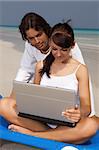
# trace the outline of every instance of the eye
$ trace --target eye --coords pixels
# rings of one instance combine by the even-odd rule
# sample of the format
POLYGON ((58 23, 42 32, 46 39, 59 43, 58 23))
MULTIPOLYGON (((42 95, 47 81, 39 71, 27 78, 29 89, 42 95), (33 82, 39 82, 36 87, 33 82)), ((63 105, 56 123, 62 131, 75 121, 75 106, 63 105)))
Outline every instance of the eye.
POLYGON ((53 51, 57 51, 57 49, 56 48, 52 48, 53 51))
POLYGON ((52 46, 51 47, 50 46, 51 50, 56 51, 58 49, 52 46))
POLYGON ((66 51, 68 51, 68 49, 65 48, 61 49, 61 50, 65 52, 66 51))
POLYGON ((32 40, 34 39, 34 37, 30 37, 27 39, 32 40))
POLYGON ((35 36, 37 37, 39 37, 44 33, 40 32, 35 36))

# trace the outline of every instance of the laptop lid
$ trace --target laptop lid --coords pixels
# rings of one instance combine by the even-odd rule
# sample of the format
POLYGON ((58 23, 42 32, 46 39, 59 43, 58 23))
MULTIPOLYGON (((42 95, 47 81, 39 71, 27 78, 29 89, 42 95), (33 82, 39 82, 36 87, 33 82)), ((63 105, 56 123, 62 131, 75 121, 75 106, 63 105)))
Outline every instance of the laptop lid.
POLYGON ((16 96, 17 108, 20 113, 20 116, 24 117, 28 117, 32 119, 43 121, 48 123, 55 124, 67 125, 72 127, 75 126, 75 123, 69 120, 67 120, 63 115, 62 117, 62 112, 66 110, 68 108, 74 108, 78 101, 78 98, 74 91, 70 90, 67 90, 63 88, 59 88, 55 87, 44 86, 33 84, 16 81, 14 81, 13 86, 16 96))

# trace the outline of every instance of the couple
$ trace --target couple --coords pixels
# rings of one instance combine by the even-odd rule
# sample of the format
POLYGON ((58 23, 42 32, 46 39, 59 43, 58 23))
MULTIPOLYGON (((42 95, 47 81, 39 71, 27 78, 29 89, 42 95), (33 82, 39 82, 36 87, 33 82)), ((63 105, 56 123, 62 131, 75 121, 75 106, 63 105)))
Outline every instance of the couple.
MULTIPOLYGON (((77 44, 75 43, 73 30, 68 23, 62 23, 56 24, 52 29, 49 25, 42 17, 34 13, 27 13, 23 18, 19 27, 23 39, 26 40, 26 47, 21 64, 21 68, 17 75, 16 80, 20 81, 33 82, 36 84, 56 86, 57 85, 63 88, 76 90, 74 91, 79 94, 81 107, 74 109, 76 108, 69 109, 61 113, 65 117, 73 121, 78 122, 75 128, 70 128, 66 126, 61 126, 49 124, 45 124, 41 122, 24 118, 17 115, 16 104, 15 99, 11 98, 6 98, 0 102, 0 115, 1 115, 13 124, 8 127, 10 130, 19 132, 31 135, 49 139, 77 144, 82 143, 89 139, 93 135, 95 134, 98 129, 98 125, 94 116, 95 115, 92 103, 93 100, 90 95, 89 82, 89 77, 87 67, 75 59, 76 57, 76 51, 75 44, 77 48, 77 44), (34 74, 35 71, 35 76, 34 74)), ((76 50, 80 53, 79 49, 76 50)), ((82 55, 81 56, 82 59, 82 55)))

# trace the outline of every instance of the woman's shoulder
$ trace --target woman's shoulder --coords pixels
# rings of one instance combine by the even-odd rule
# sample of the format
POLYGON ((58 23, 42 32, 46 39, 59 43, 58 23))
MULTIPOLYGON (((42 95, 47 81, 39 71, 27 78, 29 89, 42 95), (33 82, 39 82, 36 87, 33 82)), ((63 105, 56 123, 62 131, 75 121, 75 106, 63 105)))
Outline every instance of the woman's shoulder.
POLYGON ((79 66, 87 68, 87 65, 85 64, 83 64, 77 60, 73 58, 72 57, 72 61, 76 66, 80 65, 79 66))
POLYGON ((76 75, 79 77, 83 76, 83 77, 87 75, 88 77, 88 73, 89 74, 87 65, 79 63, 77 68, 76 71, 76 75))
POLYGON ((83 64, 78 61, 74 59, 72 59, 72 63, 75 69, 76 74, 77 72, 81 73, 85 71, 88 71, 88 68, 86 64, 83 64))

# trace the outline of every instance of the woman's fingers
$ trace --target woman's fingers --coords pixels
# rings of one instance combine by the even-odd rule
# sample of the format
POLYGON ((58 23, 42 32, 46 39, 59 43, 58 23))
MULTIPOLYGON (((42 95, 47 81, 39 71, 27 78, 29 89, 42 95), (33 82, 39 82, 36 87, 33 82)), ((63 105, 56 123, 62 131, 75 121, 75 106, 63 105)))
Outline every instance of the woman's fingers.
POLYGON ((78 122, 80 120, 81 116, 80 110, 77 108, 75 109, 74 107, 73 109, 69 109, 63 112, 62 113, 63 116, 70 120, 75 121, 73 122, 78 122))

